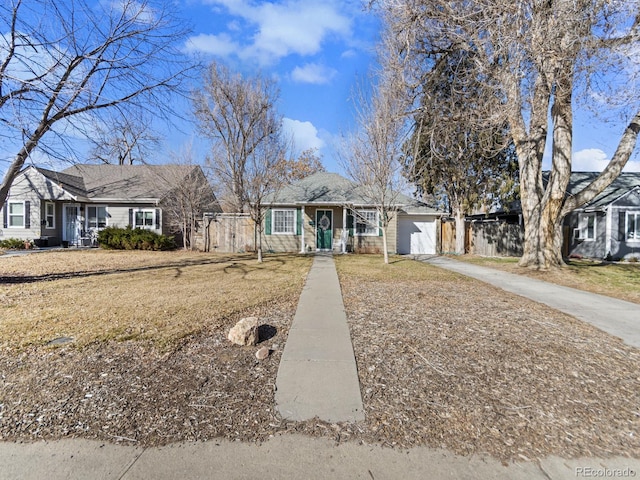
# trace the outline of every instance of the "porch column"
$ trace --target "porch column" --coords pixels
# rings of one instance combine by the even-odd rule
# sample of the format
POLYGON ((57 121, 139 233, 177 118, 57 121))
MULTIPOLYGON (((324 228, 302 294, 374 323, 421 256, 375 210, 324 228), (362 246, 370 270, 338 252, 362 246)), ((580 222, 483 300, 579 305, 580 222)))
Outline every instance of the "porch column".
POLYGON ((348 240, 347 219, 347 209, 344 205, 343 208, 343 223, 342 240, 343 238, 342 245, 342 253, 345 254, 346 252, 346 248, 348 240))
POLYGON ((610 203, 606 209, 605 232, 605 251, 604 253, 605 259, 607 255, 611 254, 612 244, 612 233, 613 235, 612 226, 612 206, 610 203))
POLYGON ((301 208, 301 242, 300 253, 303 254, 305 253, 305 207, 304 204, 301 208))

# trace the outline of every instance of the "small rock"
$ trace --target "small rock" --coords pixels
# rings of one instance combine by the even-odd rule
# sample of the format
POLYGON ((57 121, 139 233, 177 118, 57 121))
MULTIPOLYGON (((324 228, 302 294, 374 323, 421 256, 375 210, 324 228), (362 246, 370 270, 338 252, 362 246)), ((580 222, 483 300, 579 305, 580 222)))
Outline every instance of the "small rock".
POLYGON ((242 319, 229 331, 228 338, 232 343, 243 346, 250 345, 255 345, 259 342, 258 327, 258 318, 254 317, 248 317, 242 319))
POLYGON ((270 351, 266 346, 264 347, 263 347, 258 350, 255 355, 258 360, 262 360, 268 357, 270 353, 270 351))

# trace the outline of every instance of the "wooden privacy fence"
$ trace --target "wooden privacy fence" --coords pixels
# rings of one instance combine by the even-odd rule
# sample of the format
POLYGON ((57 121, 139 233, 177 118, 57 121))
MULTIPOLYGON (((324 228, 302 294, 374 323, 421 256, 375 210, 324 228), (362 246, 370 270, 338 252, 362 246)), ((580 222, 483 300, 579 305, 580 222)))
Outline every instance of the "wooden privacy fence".
POLYGON ((251 252, 255 251, 255 234, 254 223, 248 214, 233 214, 218 213, 214 214, 205 214, 203 234, 201 238, 201 242, 198 246, 199 250, 224 253, 238 253, 251 252))
MULTIPOLYGON (((522 256, 524 236, 523 228, 519 225, 496 221, 465 222, 465 253, 483 256, 522 256)), ((455 252, 455 243, 456 237, 454 221, 442 221, 441 226, 441 254, 447 254, 455 252)))
POLYGON ((524 239, 524 229, 518 224, 512 224, 496 221, 489 221, 487 222, 469 222, 467 231, 468 239, 470 244, 469 253, 484 256, 522 256, 524 239))

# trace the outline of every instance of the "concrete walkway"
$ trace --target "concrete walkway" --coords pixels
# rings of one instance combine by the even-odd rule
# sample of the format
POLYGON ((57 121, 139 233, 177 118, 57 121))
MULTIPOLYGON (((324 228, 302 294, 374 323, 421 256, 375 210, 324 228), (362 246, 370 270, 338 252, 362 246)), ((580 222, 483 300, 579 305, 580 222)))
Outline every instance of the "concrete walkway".
POLYGON ((365 420, 356 365, 339 282, 332 255, 316 255, 302 292, 293 322, 288 335, 277 375, 275 400, 278 411, 283 418, 300 421, 317 417, 328 422, 359 421, 365 420))
POLYGON ((637 304, 550 283, 515 274, 458 261, 445 257, 424 257, 416 256, 418 260, 480 280, 508 291, 547 305, 562 312, 594 325, 602 330, 620 338, 629 345, 640 348, 640 306, 637 304))
POLYGON ((574 480, 578 478, 638 478, 640 474, 640 460, 620 457, 605 459, 596 458, 566 459, 551 457, 535 462, 521 462, 504 465, 496 459, 479 455, 459 456, 445 450, 420 447, 407 450, 385 448, 375 445, 358 445, 352 441, 336 446, 332 440, 294 435, 278 435, 261 445, 233 442, 223 439, 207 442, 197 442, 178 444, 157 448, 145 448, 82 440, 63 440, 52 442, 20 443, 0 442, 0 480, 54 480, 95 479, 103 480, 246 479, 310 480, 343 479, 380 480, 387 479, 490 480, 574 480))

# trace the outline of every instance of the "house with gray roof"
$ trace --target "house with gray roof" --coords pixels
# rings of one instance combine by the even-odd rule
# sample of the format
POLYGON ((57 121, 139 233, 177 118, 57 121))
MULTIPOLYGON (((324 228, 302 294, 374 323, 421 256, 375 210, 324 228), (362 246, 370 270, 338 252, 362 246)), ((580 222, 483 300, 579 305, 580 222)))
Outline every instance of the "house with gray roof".
MULTIPOLYGON (((606 258, 621 259, 640 256, 640 172, 625 172, 589 203, 577 209, 565 218, 565 245, 568 255, 596 258, 606 258)), ((600 174, 597 172, 573 172, 567 190, 569 196, 580 191, 594 180, 600 174)))
MULTIPOLYGON (((381 252, 383 247, 379 212, 365 188, 338 174, 326 172, 319 172, 286 186, 268 197, 263 203, 267 208, 264 224, 263 244, 266 250, 278 252, 309 252, 320 251, 345 252, 381 252)), ((393 194, 391 205, 396 212, 387 230, 389 253, 414 254, 435 254, 438 250, 438 222, 443 213, 402 193, 393 194)))
POLYGON ((200 194, 206 197, 207 211, 219 210, 212 190, 200 167, 180 165, 82 165, 71 166, 61 172, 30 166, 20 172, 13 184, 1 213, 3 222, 0 237, 33 240, 42 245, 54 246, 62 243, 77 246, 95 243, 97 233, 108 226, 127 227, 148 229, 160 234, 175 234, 169 213, 171 200, 175 198, 177 189, 186 184, 200 186, 200 194))

